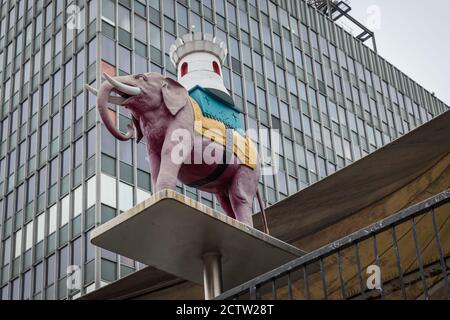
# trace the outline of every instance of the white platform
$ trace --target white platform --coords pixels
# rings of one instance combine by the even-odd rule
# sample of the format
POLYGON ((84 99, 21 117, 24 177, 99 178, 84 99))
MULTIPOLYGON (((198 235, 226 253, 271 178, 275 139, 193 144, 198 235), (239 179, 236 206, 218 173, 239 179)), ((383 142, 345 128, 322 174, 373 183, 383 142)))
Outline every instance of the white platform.
POLYGON ((304 254, 303 251, 252 228, 248 227, 189 198, 170 190, 167 190, 153 196, 144 202, 97 228, 93 231, 91 241, 95 245, 198 284, 203 284, 203 265, 201 257, 206 252, 220 252, 222 256, 222 267, 224 290, 230 289, 275 268, 304 254))

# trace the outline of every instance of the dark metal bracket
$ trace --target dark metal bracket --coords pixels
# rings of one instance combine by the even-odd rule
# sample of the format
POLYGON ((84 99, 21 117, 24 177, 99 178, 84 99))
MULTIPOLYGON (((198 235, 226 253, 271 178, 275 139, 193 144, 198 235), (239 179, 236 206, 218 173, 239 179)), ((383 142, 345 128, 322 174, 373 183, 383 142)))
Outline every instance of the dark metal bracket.
POLYGON ((374 51, 377 52, 377 47, 374 32, 370 30, 356 19, 348 13, 352 10, 352 9, 348 2, 344 0, 309 0, 308 3, 324 14, 328 16, 331 20, 336 21, 344 17, 346 18, 355 25, 363 31, 355 37, 363 43, 371 39, 372 41, 374 51))

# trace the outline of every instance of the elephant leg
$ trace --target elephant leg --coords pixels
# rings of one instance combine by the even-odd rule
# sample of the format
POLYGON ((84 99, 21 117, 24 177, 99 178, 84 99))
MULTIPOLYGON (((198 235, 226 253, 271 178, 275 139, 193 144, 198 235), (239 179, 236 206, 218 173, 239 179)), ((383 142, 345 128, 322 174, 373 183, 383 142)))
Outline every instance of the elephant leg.
POLYGON ((253 196, 251 195, 251 191, 246 189, 244 181, 237 176, 234 180, 230 189, 229 194, 230 201, 232 208, 237 220, 253 228, 253 220, 252 216, 253 210, 252 206, 253 200, 253 196))
POLYGON ((176 190, 176 185, 178 178, 178 174, 182 165, 175 164, 168 160, 163 157, 161 163, 159 173, 156 184, 156 188, 155 192, 159 192, 166 189, 176 190))
POLYGON ((253 201, 257 191, 259 176, 259 170, 254 170, 245 166, 240 166, 237 171, 229 188, 229 196, 233 211, 237 220, 253 228, 253 201))
POLYGON ((190 153, 183 154, 183 158, 179 159, 173 159, 172 151, 180 142, 171 140, 172 134, 170 130, 166 135, 165 141, 163 145, 160 157, 161 160, 160 165, 159 172, 156 184, 156 193, 166 189, 176 190, 176 185, 178 178, 179 172, 183 163, 190 154, 190 153))
POLYGON ((225 212, 228 216, 234 219, 236 219, 233 209, 231 205, 230 199, 227 193, 223 192, 224 193, 219 193, 215 194, 216 196, 217 201, 218 201, 225 212))
POLYGON ((157 181, 159 175, 161 160, 159 155, 153 152, 150 152, 149 154, 150 166, 151 177, 152 181, 152 190, 154 190, 156 189, 157 181))
POLYGON ((253 222, 252 213, 253 211, 252 206, 252 202, 246 197, 242 195, 237 194, 234 192, 230 192, 230 200, 233 210, 234 213, 238 221, 247 225, 251 227, 253 227, 253 222))

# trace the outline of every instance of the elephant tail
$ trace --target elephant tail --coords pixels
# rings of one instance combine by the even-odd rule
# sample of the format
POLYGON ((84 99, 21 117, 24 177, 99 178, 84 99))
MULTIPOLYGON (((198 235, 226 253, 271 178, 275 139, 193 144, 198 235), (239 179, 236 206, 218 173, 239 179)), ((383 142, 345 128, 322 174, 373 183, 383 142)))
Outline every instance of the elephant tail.
POLYGON ((264 231, 266 234, 270 235, 270 232, 268 226, 266 213, 265 211, 263 202, 261 197, 260 194, 259 190, 258 189, 256 194, 259 205, 262 215, 262 216, 264 231))

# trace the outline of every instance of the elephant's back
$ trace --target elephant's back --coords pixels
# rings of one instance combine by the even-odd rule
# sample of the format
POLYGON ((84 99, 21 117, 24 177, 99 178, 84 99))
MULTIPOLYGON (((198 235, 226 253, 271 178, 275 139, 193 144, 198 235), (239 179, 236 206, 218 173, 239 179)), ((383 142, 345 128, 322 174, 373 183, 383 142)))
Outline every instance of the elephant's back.
POLYGON ((181 182, 189 186, 192 186, 208 192, 215 192, 216 189, 223 189, 225 185, 230 183, 236 173, 242 165, 239 159, 233 154, 229 154, 229 159, 225 159, 224 156, 225 149, 222 145, 215 143, 201 137, 196 136, 197 141, 193 144, 199 147, 193 149, 190 157, 181 167, 178 178, 181 182), (200 143, 198 139, 202 139, 200 143))

